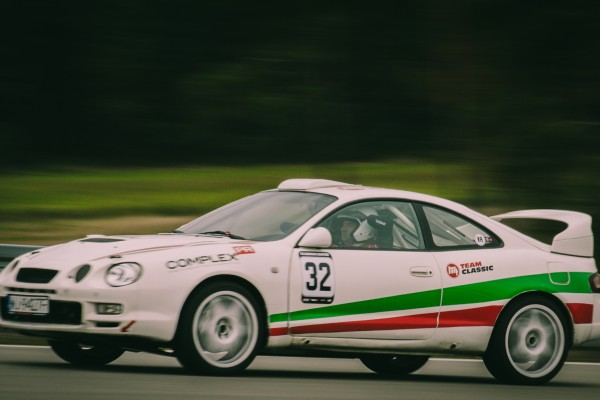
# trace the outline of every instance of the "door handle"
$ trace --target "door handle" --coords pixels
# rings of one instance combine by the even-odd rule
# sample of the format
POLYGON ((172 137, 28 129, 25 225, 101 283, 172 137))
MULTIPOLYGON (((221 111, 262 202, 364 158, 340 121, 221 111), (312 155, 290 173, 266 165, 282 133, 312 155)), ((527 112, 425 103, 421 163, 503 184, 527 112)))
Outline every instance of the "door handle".
POLYGON ((419 277, 432 277, 433 275, 433 271, 431 267, 419 266, 415 266, 410 268, 410 273, 412 276, 419 277))

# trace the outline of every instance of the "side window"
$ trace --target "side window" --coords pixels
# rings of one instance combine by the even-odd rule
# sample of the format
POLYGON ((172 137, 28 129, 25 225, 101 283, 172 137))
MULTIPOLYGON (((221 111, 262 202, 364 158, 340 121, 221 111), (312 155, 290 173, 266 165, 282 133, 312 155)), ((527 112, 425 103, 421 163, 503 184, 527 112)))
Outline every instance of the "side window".
POLYGON ((423 210, 427 220, 431 233, 433 242, 435 246, 444 248, 459 247, 499 247, 502 243, 497 237, 490 232, 460 216, 442 209, 427 206, 423 206, 423 210))
POLYGON ((424 248, 424 242, 412 203, 382 200, 359 203, 341 209, 332 214, 319 225, 330 230, 333 238, 332 248, 360 248, 398 250, 412 250, 424 248))

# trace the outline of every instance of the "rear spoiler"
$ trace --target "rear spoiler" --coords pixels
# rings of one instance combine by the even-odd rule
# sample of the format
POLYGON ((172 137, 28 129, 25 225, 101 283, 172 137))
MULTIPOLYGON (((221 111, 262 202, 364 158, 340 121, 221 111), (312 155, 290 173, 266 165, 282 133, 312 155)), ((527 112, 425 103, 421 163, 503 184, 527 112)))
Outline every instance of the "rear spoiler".
POLYGON ((555 253, 586 257, 593 257, 594 243, 592 228, 592 219, 590 215, 574 211, 556 210, 521 210, 493 216, 491 218, 497 221, 508 219, 541 219, 558 221, 566 223, 567 227, 553 238, 551 247, 551 251, 555 253))

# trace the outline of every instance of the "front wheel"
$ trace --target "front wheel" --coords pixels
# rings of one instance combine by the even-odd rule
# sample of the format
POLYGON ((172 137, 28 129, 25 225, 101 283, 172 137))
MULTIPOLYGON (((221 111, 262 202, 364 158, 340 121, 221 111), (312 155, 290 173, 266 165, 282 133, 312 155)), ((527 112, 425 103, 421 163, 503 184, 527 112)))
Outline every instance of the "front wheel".
POLYGON ((524 298, 510 304, 500 318, 491 338, 486 352, 483 357, 484 363, 491 374, 501 381, 514 384, 528 384, 533 385, 546 383, 558 374, 564 363, 568 352, 570 341, 570 336, 564 314, 555 304, 543 297, 536 296, 524 298))
POLYGON ((90 346, 71 341, 53 340, 49 340, 48 343, 55 354, 65 361, 75 365, 88 366, 102 366, 111 363, 120 357, 124 352, 124 350, 114 347, 98 345, 90 346))
POLYGON ((261 310, 255 298, 243 287, 235 283, 223 282, 217 282, 206 287, 194 294, 182 312, 180 324, 175 344, 175 353, 180 363, 187 369, 195 373, 215 375, 232 375, 245 369, 253 360, 264 336, 263 321, 261 310))
POLYGON ((374 354, 360 357, 361 362, 369 369, 377 373, 385 375, 402 376, 408 375, 422 367, 428 360, 430 356, 412 355, 396 355, 374 354))

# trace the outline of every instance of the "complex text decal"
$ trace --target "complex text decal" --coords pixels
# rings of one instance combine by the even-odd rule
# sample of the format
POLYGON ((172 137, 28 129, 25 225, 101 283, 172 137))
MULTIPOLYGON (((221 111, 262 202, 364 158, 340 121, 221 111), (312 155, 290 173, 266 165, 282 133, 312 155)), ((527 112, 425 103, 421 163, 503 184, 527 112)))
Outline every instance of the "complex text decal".
POLYGON ((234 261, 238 261, 237 254, 228 254, 225 253, 221 254, 212 255, 204 256, 200 256, 192 258, 184 258, 177 260, 167 261, 165 266, 169 269, 183 268, 192 266, 196 265, 200 265, 220 263, 225 263, 234 261))

